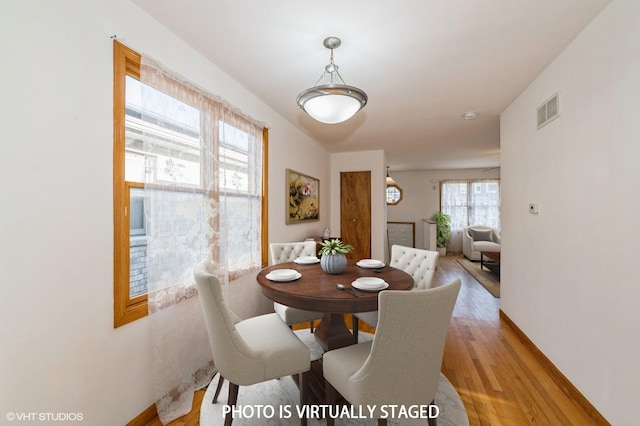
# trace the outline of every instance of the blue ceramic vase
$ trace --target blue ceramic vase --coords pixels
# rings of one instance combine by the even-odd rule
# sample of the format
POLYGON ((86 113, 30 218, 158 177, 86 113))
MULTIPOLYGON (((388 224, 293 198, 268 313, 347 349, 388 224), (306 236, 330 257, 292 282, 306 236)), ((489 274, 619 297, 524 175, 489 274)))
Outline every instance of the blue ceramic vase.
POLYGON ((336 254, 323 254, 321 257, 321 268, 326 272, 330 274, 339 274, 343 272, 346 268, 347 264, 347 260, 345 255, 341 253, 336 254))

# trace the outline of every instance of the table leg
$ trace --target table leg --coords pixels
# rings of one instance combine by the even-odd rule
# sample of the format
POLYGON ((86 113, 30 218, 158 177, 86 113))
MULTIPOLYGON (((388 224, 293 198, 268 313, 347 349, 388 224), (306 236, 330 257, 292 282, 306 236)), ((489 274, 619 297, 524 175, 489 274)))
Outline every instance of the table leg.
POLYGON ((353 336, 345 324, 343 313, 324 313, 321 323, 319 324, 314 333, 317 342, 326 350, 331 350, 351 345, 353 342, 353 336))

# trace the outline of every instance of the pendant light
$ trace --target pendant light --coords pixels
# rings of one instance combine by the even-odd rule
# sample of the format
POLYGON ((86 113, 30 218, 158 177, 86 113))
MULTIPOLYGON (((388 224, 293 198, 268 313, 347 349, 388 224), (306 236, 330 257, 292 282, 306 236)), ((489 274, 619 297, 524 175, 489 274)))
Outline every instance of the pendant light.
POLYGON ((396 183, 393 178, 389 176, 389 166, 387 166, 386 183, 387 187, 389 185, 396 185, 396 183))
POLYGON ((329 124, 335 124, 348 120, 367 104, 368 98, 365 92, 353 86, 346 85, 338 71, 338 66, 334 63, 333 50, 341 46, 341 40, 336 37, 327 37, 323 43, 326 48, 330 49, 330 63, 325 66, 325 70, 314 86, 300 93, 297 98, 298 105, 315 120, 329 124), (318 85, 324 79, 324 84, 318 85))

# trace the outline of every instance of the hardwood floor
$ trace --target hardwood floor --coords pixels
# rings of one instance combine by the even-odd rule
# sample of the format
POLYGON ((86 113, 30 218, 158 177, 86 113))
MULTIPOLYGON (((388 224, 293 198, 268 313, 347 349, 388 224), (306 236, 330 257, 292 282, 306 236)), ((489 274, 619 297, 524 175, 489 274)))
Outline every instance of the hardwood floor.
POLYGON ((456 278, 461 278, 462 286, 449 328, 444 355, 442 371, 454 386, 462 399, 471 425, 594 425, 598 423, 560 387, 531 350, 499 316, 500 300, 495 298, 458 264, 454 255, 440 259, 434 280, 434 285, 442 285, 456 278))
MULTIPOLYGON (((454 256, 448 256, 440 259, 434 279, 434 287, 460 277, 462 285, 450 325, 445 348, 442 370, 456 389, 466 407, 470 425, 586 425, 607 424, 594 419, 556 383, 545 367, 499 315, 500 300, 495 298, 458 264, 454 256)), ((188 415, 170 424, 175 426, 198 425, 200 404, 204 391, 200 391, 196 396, 193 411, 188 415)), ((146 425, 160 426, 160 422, 155 419, 146 425)))

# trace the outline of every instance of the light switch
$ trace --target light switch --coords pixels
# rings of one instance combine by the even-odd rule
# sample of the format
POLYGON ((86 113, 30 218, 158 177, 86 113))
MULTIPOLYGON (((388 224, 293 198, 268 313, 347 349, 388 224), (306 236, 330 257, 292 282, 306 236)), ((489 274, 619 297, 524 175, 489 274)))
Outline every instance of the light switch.
POLYGON ((529 204, 529 213, 534 214, 538 214, 538 205, 533 203, 531 204, 529 204))

